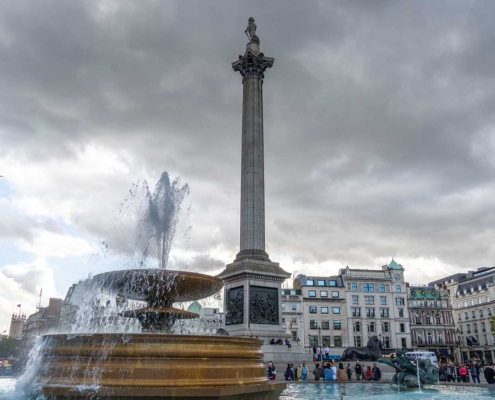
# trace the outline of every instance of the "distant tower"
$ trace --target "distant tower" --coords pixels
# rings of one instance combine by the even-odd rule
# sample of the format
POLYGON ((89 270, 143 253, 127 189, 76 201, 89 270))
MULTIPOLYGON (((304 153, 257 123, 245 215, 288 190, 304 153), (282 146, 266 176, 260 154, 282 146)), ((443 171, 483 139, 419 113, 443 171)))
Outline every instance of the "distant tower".
POLYGON ((9 337, 16 339, 21 339, 25 322, 25 315, 17 314, 13 314, 11 320, 9 332, 9 337))
POLYGON ((257 336, 264 339, 279 338, 289 336, 282 328, 281 305, 281 283, 292 275, 281 269, 278 263, 271 262, 265 250, 265 207, 264 184, 264 143, 263 120, 263 93, 262 89, 265 70, 273 66, 274 59, 261 53, 259 47, 260 41, 256 33, 256 26, 252 17, 245 32, 250 40, 246 47, 245 54, 232 64, 233 70, 241 74, 243 87, 242 126, 241 212, 240 241, 240 250, 235 259, 219 276, 225 283, 225 299, 226 329, 232 336, 257 336))

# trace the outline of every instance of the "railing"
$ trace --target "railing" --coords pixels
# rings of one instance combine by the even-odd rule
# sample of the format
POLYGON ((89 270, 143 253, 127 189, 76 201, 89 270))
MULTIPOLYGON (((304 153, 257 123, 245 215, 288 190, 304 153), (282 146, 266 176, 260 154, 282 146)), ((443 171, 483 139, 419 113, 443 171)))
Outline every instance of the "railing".
POLYGON ((412 344, 413 346, 422 347, 441 346, 458 346, 460 342, 456 341, 436 341, 434 340, 430 342, 426 341, 421 342, 421 343, 417 341, 413 341, 412 344))

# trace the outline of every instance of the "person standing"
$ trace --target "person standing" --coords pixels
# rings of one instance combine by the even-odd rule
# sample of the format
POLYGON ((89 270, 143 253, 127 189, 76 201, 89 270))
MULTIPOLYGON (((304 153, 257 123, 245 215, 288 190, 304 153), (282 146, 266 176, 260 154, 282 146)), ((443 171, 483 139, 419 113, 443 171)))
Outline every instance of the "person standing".
POLYGON ((316 362, 317 358, 317 347, 315 346, 313 346, 313 362, 316 362))
POLYGON ((331 367, 330 364, 327 364, 327 366, 324 371, 324 380, 327 381, 335 381, 335 378, 334 371, 331 367))
POLYGON ((308 371, 308 367, 306 366, 306 362, 304 361, 302 362, 301 371, 301 379, 303 382, 307 380, 308 371))
POLYGON ((329 361, 329 354, 330 350, 328 346, 329 345, 327 345, 324 350, 325 352, 325 360, 328 361, 329 361))
POLYGON ((493 363, 489 366, 485 366, 484 371, 484 375, 486 380, 488 384, 494 384, 495 382, 495 366, 493 363))
POLYGON ((276 369, 272 361, 270 361, 266 369, 268 373, 268 376, 269 380, 275 380, 276 378, 276 369))
POLYGON ((321 357, 322 353, 321 346, 318 346, 317 351, 317 361, 322 361, 321 357))
POLYGON ((341 361, 338 365, 337 376, 337 381, 345 381, 346 379, 346 371, 344 368, 343 362, 342 364, 341 361))
POLYGON ((447 382, 454 382, 454 368, 451 362, 449 362, 446 368, 447 382))
POLYGON ((480 376, 480 371, 479 366, 476 361, 473 361, 471 368, 471 375, 473 383, 480 383, 480 379, 479 374, 480 376))
POLYGON ((313 372, 314 378, 315 376, 315 381, 320 381, 320 365, 317 363, 313 372))
POLYGON ((288 381, 294 381, 294 374, 293 369, 292 369, 290 364, 287 364, 287 368, 285 372, 285 380, 288 381))
POLYGON ((381 379, 381 371, 379 367, 378 367, 376 363, 374 363, 373 366, 372 370, 373 378, 374 381, 380 381, 381 379))
POLYGON ((462 382, 467 382, 467 370, 466 368, 462 363, 459 369, 459 374, 461 378, 462 382))
POLYGON ((351 379, 352 375, 352 369, 350 364, 349 362, 346 368, 347 380, 349 381, 353 380, 351 379))
POLYGON ((356 378, 357 381, 361 381, 362 379, 362 367, 359 362, 356 362, 355 368, 356 378))

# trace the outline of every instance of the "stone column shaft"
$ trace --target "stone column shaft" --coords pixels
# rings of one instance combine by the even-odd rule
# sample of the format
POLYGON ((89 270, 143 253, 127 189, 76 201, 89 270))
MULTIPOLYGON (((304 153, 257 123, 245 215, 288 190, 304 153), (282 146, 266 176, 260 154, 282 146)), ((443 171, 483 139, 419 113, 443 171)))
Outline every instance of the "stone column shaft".
POLYGON ((241 217, 240 250, 257 250, 265 252, 265 222, 264 175, 264 153, 263 120, 262 79, 257 76, 247 76, 243 80, 242 149, 241 201, 241 217))

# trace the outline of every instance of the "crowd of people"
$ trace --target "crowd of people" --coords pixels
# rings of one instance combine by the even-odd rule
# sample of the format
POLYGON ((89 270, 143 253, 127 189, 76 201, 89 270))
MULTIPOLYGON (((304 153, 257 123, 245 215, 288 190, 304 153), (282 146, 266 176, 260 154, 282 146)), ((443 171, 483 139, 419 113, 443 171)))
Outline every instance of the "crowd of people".
MULTIPOLYGON (((312 377, 316 381, 352 381, 355 374, 355 381, 380 381, 382 377, 381 369, 375 364, 366 366, 364 363, 357 362, 352 366, 349 362, 345 368, 343 363, 339 362, 337 367, 333 360, 316 364, 312 372, 304 360, 298 367, 288 363, 284 374, 285 381, 306 381, 312 377)), ((438 373, 440 382, 466 382, 481 383, 480 377, 484 377, 487 383, 491 384, 495 384, 495 363, 486 366, 483 361, 474 359, 464 363, 452 363, 451 361, 438 364, 438 373)), ((273 363, 269 362, 266 368, 267 373, 270 380, 276 380, 276 369, 273 363)))
MULTIPOLYGON (((349 362, 345 368, 343 363, 339 361, 338 366, 332 361, 327 361, 329 362, 316 363, 314 370, 312 372, 313 379, 316 381, 351 381, 354 372, 357 380, 370 381, 381 381, 381 371, 375 362, 372 367, 357 362, 353 368, 349 362)), ((307 381, 310 375, 310 370, 305 361, 297 367, 292 364, 287 364, 287 365, 284 375, 285 380, 290 381, 307 381)), ((267 369, 270 379, 276 379, 276 372, 275 373, 275 377, 270 376, 270 366, 274 364, 270 362, 267 369)))
POLYGON ((495 364, 491 362, 491 365, 485 365, 483 361, 474 359, 466 362, 467 363, 454 363, 450 362, 440 363, 438 366, 439 382, 464 382, 481 383, 480 377, 484 377, 487 383, 491 384, 495 384, 495 364))

